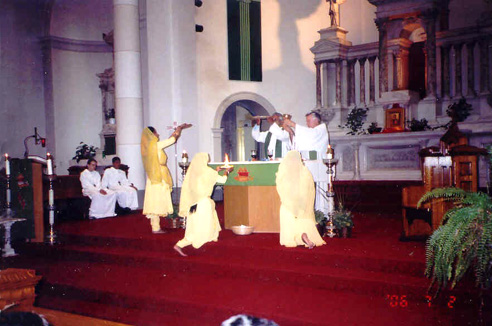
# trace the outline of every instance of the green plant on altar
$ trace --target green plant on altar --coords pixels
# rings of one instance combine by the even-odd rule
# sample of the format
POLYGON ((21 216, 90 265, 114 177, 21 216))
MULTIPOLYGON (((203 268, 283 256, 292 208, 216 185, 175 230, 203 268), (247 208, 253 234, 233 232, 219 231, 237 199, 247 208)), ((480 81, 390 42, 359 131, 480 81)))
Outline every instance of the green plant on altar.
POLYGON ((72 159, 76 160, 77 164, 80 160, 93 158, 96 154, 97 147, 91 146, 88 145, 81 141, 79 145, 76 149, 75 155, 72 159))
POLYGON ((332 223, 333 221, 333 224, 337 230, 341 230, 345 228, 350 229, 354 227, 354 225, 352 217, 352 212, 351 212, 343 207, 344 206, 339 206, 339 207, 334 213, 332 223))
POLYGON ((362 109, 364 108, 358 108, 354 107, 348 114, 346 123, 343 125, 339 125, 340 128, 346 128, 350 130, 346 134, 353 135, 359 135, 364 134, 367 132, 363 129, 363 125, 366 120, 368 108, 362 109))
POLYGON ((407 123, 408 128, 412 131, 423 131, 432 129, 429 125, 427 119, 424 118, 420 120, 413 118, 412 120, 406 121, 407 123))
MULTIPOLYGON (((448 287, 454 288, 468 271, 472 270, 477 286, 482 290, 490 289, 492 280, 492 199, 487 194, 480 192, 468 192, 458 188, 437 188, 425 194, 418 203, 418 207, 427 202, 434 199, 440 199, 454 202, 455 206, 446 212, 443 218, 443 223, 428 239, 426 251, 426 276, 431 279, 430 289, 436 287, 436 297, 439 291, 448 287)), ((488 147, 489 156, 492 164, 492 149, 488 147)))

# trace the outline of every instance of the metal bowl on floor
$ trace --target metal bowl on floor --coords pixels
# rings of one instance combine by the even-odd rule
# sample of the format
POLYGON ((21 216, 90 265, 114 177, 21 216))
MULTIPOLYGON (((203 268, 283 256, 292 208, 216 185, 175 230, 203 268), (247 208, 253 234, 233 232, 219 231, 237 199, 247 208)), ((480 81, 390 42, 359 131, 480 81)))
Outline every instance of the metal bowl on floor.
POLYGON ((235 235, 248 235, 254 232, 254 228, 253 226, 249 226, 241 225, 239 226, 232 226, 231 229, 235 235))

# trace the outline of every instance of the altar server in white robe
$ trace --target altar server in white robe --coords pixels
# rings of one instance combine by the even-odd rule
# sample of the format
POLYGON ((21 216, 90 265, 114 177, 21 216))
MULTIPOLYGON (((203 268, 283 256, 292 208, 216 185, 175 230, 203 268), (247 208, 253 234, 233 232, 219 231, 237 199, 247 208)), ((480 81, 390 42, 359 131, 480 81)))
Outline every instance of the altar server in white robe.
POLYGON ((102 218, 111 216, 115 216, 116 193, 108 189, 103 189, 101 185, 101 175, 96 171, 97 165, 97 161, 92 158, 88 160, 87 167, 80 175, 80 180, 82 187, 82 191, 83 195, 89 197, 91 200, 91 205, 89 211, 90 218, 102 218))
POLYGON ((129 209, 134 210, 138 208, 138 204, 137 189, 128 179, 126 175, 125 171, 120 169, 121 161, 119 157, 113 157, 112 162, 113 166, 105 170, 102 180, 102 187, 109 189, 115 192, 117 196, 117 201, 120 207, 129 209))
POLYGON ((252 136, 255 141, 260 142, 265 144, 265 157, 269 156, 268 155, 268 151, 271 151, 273 158, 283 158, 290 149, 290 142, 289 133, 282 128, 283 117, 281 113, 275 112, 268 120, 271 124, 268 131, 260 132, 260 125, 259 120, 254 120, 252 124, 255 124, 252 129, 252 136))

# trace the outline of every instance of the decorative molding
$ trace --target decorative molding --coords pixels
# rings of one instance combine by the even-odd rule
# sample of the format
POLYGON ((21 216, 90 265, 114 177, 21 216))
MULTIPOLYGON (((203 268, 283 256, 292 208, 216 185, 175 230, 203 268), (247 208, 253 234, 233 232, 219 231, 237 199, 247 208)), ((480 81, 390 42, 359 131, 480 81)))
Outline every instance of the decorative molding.
POLYGON ((112 53, 113 51, 112 47, 107 44, 103 41, 93 41, 79 40, 52 36, 44 37, 39 39, 43 47, 49 47, 53 49, 66 50, 64 51, 81 52, 104 53, 112 53))

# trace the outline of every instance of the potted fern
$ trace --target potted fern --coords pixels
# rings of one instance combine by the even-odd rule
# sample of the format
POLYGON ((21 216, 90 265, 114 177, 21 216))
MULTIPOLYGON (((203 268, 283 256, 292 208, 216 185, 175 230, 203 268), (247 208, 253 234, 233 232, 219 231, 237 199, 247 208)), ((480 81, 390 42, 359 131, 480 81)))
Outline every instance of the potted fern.
POLYGON ((332 222, 335 227, 337 231, 338 236, 344 238, 351 237, 352 227, 353 229, 354 225, 352 217, 352 213, 346 209, 341 205, 334 213, 332 222))
MULTIPOLYGON (((475 277, 476 285, 482 290, 490 289, 492 280, 492 200, 487 194, 479 192, 468 192, 462 189, 450 187, 434 189, 423 196, 418 203, 418 208, 424 203, 434 199, 440 199, 453 201, 455 206, 446 212, 443 218, 443 223, 428 239, 426 251, 426 276, 431 279, 431 287, 436 286, 436 296, 441 289, 449 287, 453 289, 470 269, 475 277)), ((492 151, 489 147, 489 157, 491 157, 492 151)))

